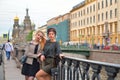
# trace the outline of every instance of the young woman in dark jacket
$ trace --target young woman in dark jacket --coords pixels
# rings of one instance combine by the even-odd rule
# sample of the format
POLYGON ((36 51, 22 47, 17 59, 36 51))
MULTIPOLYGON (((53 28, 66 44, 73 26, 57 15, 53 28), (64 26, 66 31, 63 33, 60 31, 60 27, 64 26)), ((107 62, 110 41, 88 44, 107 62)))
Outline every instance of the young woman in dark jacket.
POLYGON ((61 58, 63 57, 63 55, 58 42, 57 42, 55 38, 56 38, 56 30, 53 28, 49 28, 47 32, 47 34, 49 39, 50 40, 46 41, 46 43, 44 47, 43 52, 40 58, 42 62, 42 68, 37 72, 36 76, 37 80, 51 80, 51 69, 55 67, 56 67, 55 61, 55 57, 57 56, 61 58))

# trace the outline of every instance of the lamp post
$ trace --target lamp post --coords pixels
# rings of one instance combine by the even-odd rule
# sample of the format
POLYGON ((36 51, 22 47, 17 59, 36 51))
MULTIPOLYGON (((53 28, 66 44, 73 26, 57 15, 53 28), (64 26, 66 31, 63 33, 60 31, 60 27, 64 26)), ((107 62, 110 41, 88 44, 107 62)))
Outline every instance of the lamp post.
POLYGON ((8 34, 8 40, 10 40, 10 36, 9 38, 10 34, 10 29, 9 27, 8 34))
POLYGON ((9 39, 10 29, 9 31, 8 29, 8 41, 9 39))

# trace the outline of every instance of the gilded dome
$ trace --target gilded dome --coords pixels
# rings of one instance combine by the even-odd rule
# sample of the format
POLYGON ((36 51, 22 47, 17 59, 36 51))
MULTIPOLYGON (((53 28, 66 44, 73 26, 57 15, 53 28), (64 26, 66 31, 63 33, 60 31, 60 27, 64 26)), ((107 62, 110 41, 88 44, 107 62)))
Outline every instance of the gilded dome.
POLYGON ((16 16, 15 18, 14 16, 14 20, 18 20, 20 19, 16 16))

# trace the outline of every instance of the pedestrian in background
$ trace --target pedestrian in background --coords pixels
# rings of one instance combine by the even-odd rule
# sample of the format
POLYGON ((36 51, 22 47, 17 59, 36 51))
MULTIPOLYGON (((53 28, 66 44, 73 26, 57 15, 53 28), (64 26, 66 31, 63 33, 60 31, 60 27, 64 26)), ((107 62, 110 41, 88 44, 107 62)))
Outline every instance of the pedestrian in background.
POLYGON ((25 56, 26 54, 27 58, 24 64, 23 65, 21 73, 24 75, 25 75, 25 80, 34 80, 35 75, 38 71, 40 69, 40 65, 39 60, 38 60, 40 56, 43 49, 44 45, 46 41, 45 36, 44 38, 44 33, 39 30, 38 31, 37 30, 33 36, 35 38, 29 43, 28 44, 26 47, 25 52, 25 56))
POLYGON ((56 62, 55 58, 58 57, 62 58, 63 56, 62 51, 61 51, 59 43, 56 41, 56 30, 53 28, 49 28, 47 31, 47 33, 49 40, 47 40, 43 50, 43 52, 40 58, 42 63, 42 68, 37 72, 36 76, 37 80, 51 80, 51 69, 57 67, 56 63, 59 63, 57 62, 56 62))
POLYGON ((5 49, 7 60, 10 60, 10 55, 13 53, 10 53, 14 51, 14 49, 12 43, 11 44, 9 39, 8 42, 5 43, 5 48, 4 46, 5 49))

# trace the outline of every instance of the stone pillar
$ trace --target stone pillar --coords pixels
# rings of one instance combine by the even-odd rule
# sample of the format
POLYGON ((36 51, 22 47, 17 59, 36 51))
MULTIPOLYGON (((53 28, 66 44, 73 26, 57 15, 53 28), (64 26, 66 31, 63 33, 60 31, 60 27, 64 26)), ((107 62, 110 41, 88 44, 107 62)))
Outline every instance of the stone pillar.
POLYGON ((100 37, 102 34, 102 25, 100 25, 100 37))
POLYGON ((115 33, 115 23, 112 23, 112 34, 115 33))
POLYGON ((113 44, 116 43, 116 39, 115 36, 116 36, 115 32, 116 34, 115 29, 115 23, 112 23, 112 36, 113 34, 112 38, 112 42, 113 44))
POLYGON ((79 42, 79 37, 80 33, 79 35, 79 30, 80 29, 76 30, 77 35, 76 38, 78 44, 79 42))

